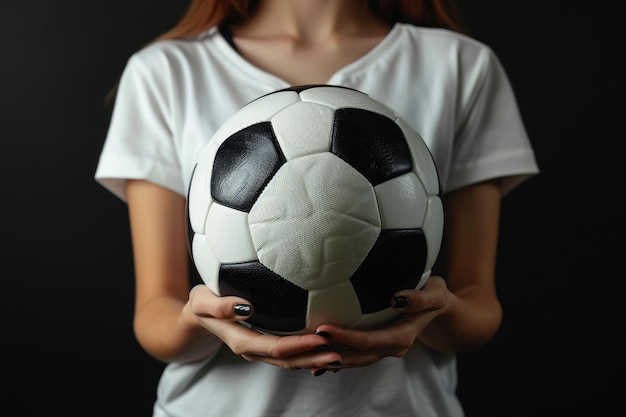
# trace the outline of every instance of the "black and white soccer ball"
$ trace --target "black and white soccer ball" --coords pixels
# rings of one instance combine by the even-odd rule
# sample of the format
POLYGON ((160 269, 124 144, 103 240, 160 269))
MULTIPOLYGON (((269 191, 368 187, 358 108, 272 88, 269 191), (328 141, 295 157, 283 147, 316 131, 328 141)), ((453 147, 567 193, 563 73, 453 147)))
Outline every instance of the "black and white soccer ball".
POLYGON ((391 322, 398 314, 390 307, 392 295, 399 290, 421 288, 429 277, 439 253, 444 225, 444 218, 438 173, 430 152, 418 133, 391 109, 363 92, 333 85, 309 85, 280 90, 253 100, 235 114, 219 129, 200 154, 189 185, 187 209, 191 257, 204 283, 218 295, 238 295, 250 301, 254 307, 254 315, 244 323, 263 332, 278 334, 300 334, 312 332, 321 324, 333 324, 349 328, 374 329, 391 322))

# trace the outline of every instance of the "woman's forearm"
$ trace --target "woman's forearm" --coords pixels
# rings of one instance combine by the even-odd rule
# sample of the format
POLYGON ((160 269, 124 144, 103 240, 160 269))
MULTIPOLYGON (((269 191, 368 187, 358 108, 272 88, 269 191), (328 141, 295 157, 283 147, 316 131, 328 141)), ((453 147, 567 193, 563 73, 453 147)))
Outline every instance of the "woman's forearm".
POLYGON ((135 313, 134 328, 136 338, 145 351, 158 360, 165 362, 188 362, 197 360, 211 355, 219 348, 222 342, 219 338, 209 332, 200 325, 196 317, 191 311, 188 305, 179 300, 163 296, 155 298, 150 302, 146 304, 135 313))
POLYGON ((495 334, 500 326, 502 319, 502 309, 497 297, 491 292, 479 287, 469 287, 456 294, 448 294, 452 298, 448 308, 430 323, 418 337, 418 341, 431 349, 442 352, 456 352, 470 350, 486 344, 495 334))

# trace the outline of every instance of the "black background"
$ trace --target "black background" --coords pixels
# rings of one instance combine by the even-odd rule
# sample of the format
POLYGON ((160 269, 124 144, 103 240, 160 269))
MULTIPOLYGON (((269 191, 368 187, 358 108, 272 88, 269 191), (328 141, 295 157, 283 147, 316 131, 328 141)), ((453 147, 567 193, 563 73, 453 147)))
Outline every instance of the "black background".
MULTIPOLYGON (((149 415, 161 364, 145 355, 132 335, 133 273, 125 205, 92 179, 108 120, 103 98, 118 77, 129 55, 176 21, 187 1, 175 0, 34 0, 26 2, 3 2, 0 13, 0 113, 2 200, 1 316, 3 355, 0 404, 18 415, 90 416, 149 415)), ((624 7, 619 1, 597 8, 564 1, 463 1, 461 6, 474 36, 492 46, 502 61, 512 82, 543 173, 522 185, 503 201, 498 287, 505 309, 504 326, 492 342, 481 350, 459 355, 459 393, 470 417, 501 416, 531 416, 608 415, 610 410, 624 410, 622 395, 626 362, 623 254, 624 157, 622 153, 624 138, 624 7)))

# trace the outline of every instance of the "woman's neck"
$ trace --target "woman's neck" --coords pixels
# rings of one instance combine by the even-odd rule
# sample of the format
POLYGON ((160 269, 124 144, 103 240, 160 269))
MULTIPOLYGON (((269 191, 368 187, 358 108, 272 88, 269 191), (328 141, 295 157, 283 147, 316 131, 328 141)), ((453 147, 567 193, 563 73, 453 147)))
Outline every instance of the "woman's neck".
POLYGON ((247 22, 232 27, 233 39, 239 53, 249 62, 255 66, 284 80, 293 85, 326 83, 337 71, 362 57, 375 47, 390 32, 390 25, 380 19, 365 8, 361 0, 263 0, 254 14, 247 22))
POLYGON ((262 39, 281 39, 303 47, 338 41, 342 38, 367 37, 384 35, 388 32, 389 27, 365 7, 365 3, 361 0, 261 0, 255 13, 249 21, 233 28, 236 37, 262 39))

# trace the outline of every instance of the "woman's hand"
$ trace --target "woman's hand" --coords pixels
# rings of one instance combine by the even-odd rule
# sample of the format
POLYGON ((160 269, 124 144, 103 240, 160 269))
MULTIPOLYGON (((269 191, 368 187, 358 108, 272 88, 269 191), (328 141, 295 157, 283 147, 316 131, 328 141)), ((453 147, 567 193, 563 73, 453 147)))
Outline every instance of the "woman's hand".
POLYGON ((328 349, 330 345, 328 340, 322 335, 315 334, 280 336, 264 334, 243 325, 237 322, 250 318, 254 313, 252 306, 244 299, 237 297, 220 297, 216 295, 205 285, 197 285, 190 291, 188 307, 203 327, 218 337, 236 354, 249 361, 261 361, 269 364, 287 369, 318 369, 342 365, 342 358, 339 353, 328 349))
MULTIPOLYGON (((387 356, 403 357, 422 332, 431 322, 435 318, 448 309, 455 298, 447 289, 446 283, 441 277, 432 276, 422 290, 405 290, 395 294, 392 303, 395 309, 403 314, 387 326, 381 329, 368 331, 346 329, 330 325, 322 325, 317 328, 317 334, 325 335, 331 345, 330 349, 335 350, 341 354, 342 360, 341 368, 351 368, 368 366, 387 356)), ((326 367, 312 367, 310 372, 316 375, 321 375, 325 370, 338 368, 325 366, 326 367)))

